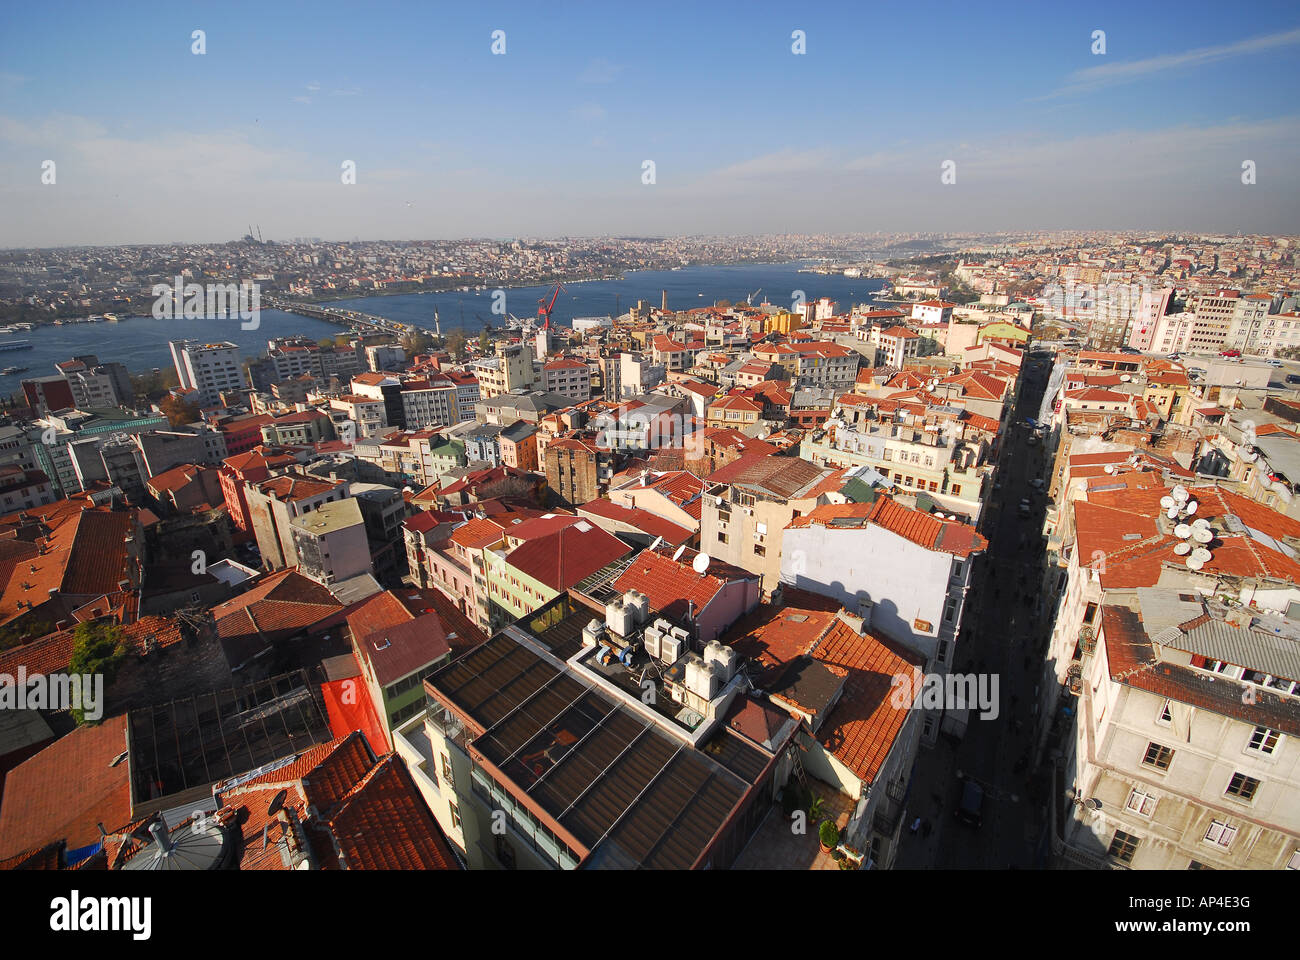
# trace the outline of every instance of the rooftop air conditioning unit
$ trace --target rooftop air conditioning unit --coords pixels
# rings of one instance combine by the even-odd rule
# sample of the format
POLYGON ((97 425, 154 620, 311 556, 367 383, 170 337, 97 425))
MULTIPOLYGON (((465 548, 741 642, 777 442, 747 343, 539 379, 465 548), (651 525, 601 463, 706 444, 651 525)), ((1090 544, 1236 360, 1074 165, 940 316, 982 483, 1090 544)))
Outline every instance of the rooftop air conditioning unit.
POLYGON ((667 664, 672 664, 681 658, 685 648, 685 642, 677 637, 670 635, 662 635, 660 642, 659 660, 667 664))

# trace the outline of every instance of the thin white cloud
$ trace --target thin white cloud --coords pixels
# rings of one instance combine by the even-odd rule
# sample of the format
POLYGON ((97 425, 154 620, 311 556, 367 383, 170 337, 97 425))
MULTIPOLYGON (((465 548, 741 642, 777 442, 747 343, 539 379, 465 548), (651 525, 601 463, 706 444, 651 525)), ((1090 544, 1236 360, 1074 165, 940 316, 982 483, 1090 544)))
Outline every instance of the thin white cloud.
POLYGON ((1113 85, 1131 82, 1151 75, 1173 70, 1199 67, 1209 64, 1275 49, 1300 44, 1300 28, 1256 37, 1227 44, 1198 48, 1179 53, 1160 55, 1136 61, 1107 62, 1072 73, 1065 87, 1037 99, 1042 100, 1076 93, 1087 92, 1113 85))

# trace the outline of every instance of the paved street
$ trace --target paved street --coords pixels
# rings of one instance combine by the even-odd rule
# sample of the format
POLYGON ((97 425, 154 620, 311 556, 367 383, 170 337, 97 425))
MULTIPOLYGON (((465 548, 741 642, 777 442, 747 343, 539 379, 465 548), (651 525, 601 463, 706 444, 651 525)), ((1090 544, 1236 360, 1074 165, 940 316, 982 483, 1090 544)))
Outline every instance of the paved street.
POLYGON ((1035 621, 1031 605, 1040 580, 1044 494, 1035 491, 1028 481, 1045 475, 1042 446, 1029 444, 1030 431, 1022 425, 1026 417, 1036 418, 1051 361, 1040 361, 1037 372, 1028 373, 1019 397, 1000 474, 1001 489, 993 492, 992 506, 997 512, 989 529, 990 545, 981 583, 972 588, 962 637, 958 645, 955 673, 992 673, 999 676, 1000 710, 996 719, 982 719, 973 710, 967 732, 960 744, 941 737, 938 746, 919 755, 911 785, 898 868, 1027 868, 1039 865, 1036 852, 1044 833, 1046 789, 1028 766, 1033 726, 1034 689, 1039 679, 1044 626, 1035 621), (957 821, 953 815, 961 796, 959 773, 980 783, 985 791, 982 826, 976 828, 957 821), (1018 516, 1020 499, 1029 498, 1033 509, 1030 518, 1018 516), (917 817, 929 822, 929 831, 909 832, 917 817))

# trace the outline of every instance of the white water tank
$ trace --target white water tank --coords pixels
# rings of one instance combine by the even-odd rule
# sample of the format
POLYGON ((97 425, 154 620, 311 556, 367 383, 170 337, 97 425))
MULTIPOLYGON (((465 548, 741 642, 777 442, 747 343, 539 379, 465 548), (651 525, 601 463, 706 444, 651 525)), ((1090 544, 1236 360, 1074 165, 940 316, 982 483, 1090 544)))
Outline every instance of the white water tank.
POLYGON ((650 609, 648 596, 638 591, 633 590, 627 592, 623 597, 624 606, 633 611, 636 625, 644 625, 649 618, 650 609))
POLYGON ((657 659, 660 654, 660 647, 661 633, 653 627, 647 627, 643 633, 644 646, 648 656, 657 659))
POLYGON ((706 700, 712 700, 717 694, 721 685, 721 680, 709 664, 700 659, 692 658, 686 663, 685 678, 685 684, 688 690, 706 700))
POLYGON ((710 641, 704 648, 703 658, 706 664, 725 681, 731 678, 726 673, 728 663, 726 653, 727 648, 715 641, 710 641))
POLYGON ((634 614, 632 610, 623 604, 622 598, 618 598, 609 602, 606 607, 606 625, 610 632, 620 638, 628 636, 632 631, 634 620, 634 614))
POLYGON ((583 629, 583 644, 586 646, 593 646, 598 643, 604 630, 604 626, 600 620, 596 619, 592 619, 583 629))

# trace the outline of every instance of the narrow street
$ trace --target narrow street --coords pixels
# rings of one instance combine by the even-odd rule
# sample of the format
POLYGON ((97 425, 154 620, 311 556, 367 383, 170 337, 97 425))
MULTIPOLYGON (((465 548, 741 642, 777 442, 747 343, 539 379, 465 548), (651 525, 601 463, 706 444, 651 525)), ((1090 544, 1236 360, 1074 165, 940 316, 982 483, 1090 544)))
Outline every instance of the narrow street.
POLYGON ((1029 485, 1033 478, 1046 476, 1042 445, 1028 443, 1032 432, 1023 421, 1037 416, 1051 361, 1040 361, 1037 372, 1026 373, 1006 440, 1005 458, 988 508, 995 511, 989 530, 990 546, 977 584, 972 588, 953 672, 997 675, 1000 703, 997 718, 983 719, 973 709, 965 736, 958 744, 943 735, 933 750, 922 749, 914 770, 897 864, 898 868, 999 869, 1040 867, 1038 851, 1044 837, 1046 789, 1042 775, 1030 769, 1034 692, 1041 675, 1042 641, 1047 626, 1036 621, 1033 607, 1040 581, 1045 494, 1029 485), (983 823, 978 827, 968 826, 953 817, 961 797, 961 777, 972 778, 984 788, 983 823), (1030 517, 1020 517, 1018 507, 1023 497, 1031 503, 1030 517), (919 818, 930 826, 912 834, 912 823, 919 818))

